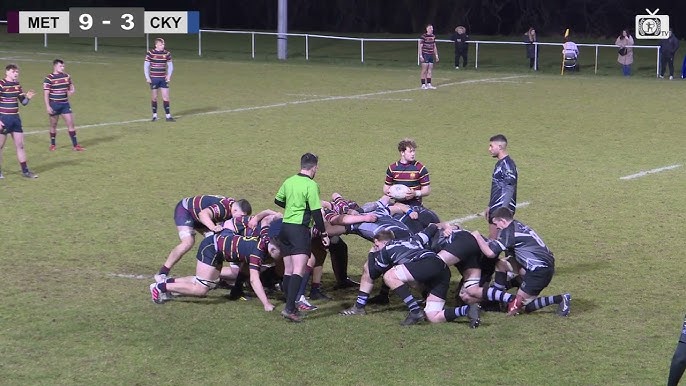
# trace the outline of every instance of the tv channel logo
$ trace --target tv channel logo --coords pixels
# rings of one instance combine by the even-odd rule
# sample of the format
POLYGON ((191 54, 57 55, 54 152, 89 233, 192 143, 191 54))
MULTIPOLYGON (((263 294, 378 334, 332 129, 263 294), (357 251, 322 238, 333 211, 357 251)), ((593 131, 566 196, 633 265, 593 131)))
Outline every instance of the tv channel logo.
POLYGON ((646 9, 646 15, 635 15, 635 24, 636 38, 641 39, 664 39, 668 37, 670 28, 669 27, 669 15, 657 15, 659 8, 652 12, 648 9, 646 9))

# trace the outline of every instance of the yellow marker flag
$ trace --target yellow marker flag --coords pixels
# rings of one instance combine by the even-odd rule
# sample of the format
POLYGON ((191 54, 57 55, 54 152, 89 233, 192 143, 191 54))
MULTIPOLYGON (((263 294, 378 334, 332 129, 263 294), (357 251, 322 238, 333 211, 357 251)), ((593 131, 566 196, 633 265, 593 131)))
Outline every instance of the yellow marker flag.
POLYGON ((569 36, 570 31, 569 27, 568 29, 566 29, 564 36, 565 38, 569 36))

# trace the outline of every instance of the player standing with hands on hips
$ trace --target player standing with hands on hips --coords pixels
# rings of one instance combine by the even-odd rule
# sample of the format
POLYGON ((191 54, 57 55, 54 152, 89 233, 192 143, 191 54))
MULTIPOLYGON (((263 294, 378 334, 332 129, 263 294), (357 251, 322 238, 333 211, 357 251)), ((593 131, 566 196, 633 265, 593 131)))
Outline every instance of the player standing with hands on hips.
POLYGON ((175 121, 170 112, 169 85, 173 71, 173 65, 171 53, 165 49, 165 41, 161 38, 155 38, 155 48, 147 52, 144 65, 144 72, 146 79, 150 86, 152 92, 151 96, 152 118, 153 122, 157 120, 157 101, 158 89, 161 91, 165 113, 166 121, 171 122, 175 121))
POLYGON ((279 189, 275 197, 275 203, 284 209, 283 223, 278 237, 282 244, 281 253, 284 263, 283 287, 286 298, 286 305, 281 315, 291 322, 302 322, 301 316, 296 312, 296 299, 311 252, 311 231, 310 227, 313 221, 316 227, 321 233, 321 242, 327 248, 330 242, 324 223, 318 184, 314 180, 318 167, 318 157, 310 152, 301 156, 299 173, 286 179, 279 189))
POLYGON ((435 89, 431 82, 433 65, 439 61, 438 51, 435 40, 437 40, 433 32, 433 26, 429 23, 426 27, 426 33, 422 34, 419 41, 418 54, 421 67, 421 71, 420 75, 421 79, 421 89, 435 89))

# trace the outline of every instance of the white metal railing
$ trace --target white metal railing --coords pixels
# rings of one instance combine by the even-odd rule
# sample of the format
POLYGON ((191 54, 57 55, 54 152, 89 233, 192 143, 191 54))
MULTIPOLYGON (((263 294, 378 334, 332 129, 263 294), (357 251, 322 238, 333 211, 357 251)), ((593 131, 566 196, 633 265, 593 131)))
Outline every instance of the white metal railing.
MULTIPOLYGON (((254 59, 256 52, 256 35, 263 35, 304 37, 305 41, 305 59, 309 61, 309 38, 315 38, 355 41, 360 41, 360 60, 363 64, 365 60, 364 50, 365 46, 365 42, 419 42, 418 39, 397 39, 367 38, 347 37, 326 35, 310 34, 290 33, 282 34, 273 32, 239 31, 200 29, 198 35, 198 55, 202 57, 202 33, 238 34, 251 35, 251 58, 254 59)), ((476 40, 468 42, 475 45, 475 68, 478 68, 480 45, 496 44, 505 45, 525 45, 528 43, 517 41, 482 41, 476 40)), ((594 74, 598 72, 599 47, 617 48, 617 45, 577 43, 578 47, 595 47, 594 70, 594 74)), ((656 76, 659 76, 660 59, 659 54, 659 46, 638 46, 634 45, 628 47, 639 49, 656 50, 656 76)), ((557 46, 562 47, 563 43, 551 43, 535 42, 535 55, 534 68, 537 69, 538 63, 538 54, 539 46, 557 46)), ((437 42, 452 43, 451 40, 436 39, 437 42)), ((419 57, 416 63, 419 64, 419 57)))
MULTIPOLYGON (((256 36, 261 35, 276 36, 281 38, 290 36, 295 37, 303 37, 305 41, 305 59, 309 61, 310 57, 309 39, 314 38, 353 41, 358 41, 360 44, 360 59, 361 63, 365 63, 365 42, 420 42, 415 38, 400 38, 396 39, 380 38, 363 38, 313 34, 291 33, 281 34, 277 32, 267 32, 247 31, 200 29, 198 35, 198 56, 202 56, 202 34, 207 33, 251 35, 251 58, 255 60, 256 50, 256 36)), ((475 40, 468 42, 475 45, 475 53, 474 66, 478 69, 479 59, 480 45, 498 44, 499 45, 526 45, 527 43, 519 41, 485 41, 475 40)), ((594 73, 598 73, 598 68, 599 48, 617 48, 617 45, 576 43, 580 47, 595 47, 594 68, 594 73)), ((660 50, 659 46, 635 46, 626 46, 636 49, 641 49, 656 50, 656 76, 659 76, 660 66, 660 50)), ((534 68, 537 70, 539 54, 538 56, 539 46, 562 46, 562 43, 549 43, 535 42, 535 55, 534 68)), ((145 34, 146 46, 146 51, 150 48, 149 34, 145 34)), ((44 47, 48 48, 48 34, 44 34, 44 47)), ((94 37, 94 50, 98 52, 98 38, 94 37)), ((436 39, 437 42, 452 43, 451 40, 436 39)), ((7 20, 0 20, 0 24, 6 24, 7 20)), ((419 64, 419 57, 416 63, 419 64)))

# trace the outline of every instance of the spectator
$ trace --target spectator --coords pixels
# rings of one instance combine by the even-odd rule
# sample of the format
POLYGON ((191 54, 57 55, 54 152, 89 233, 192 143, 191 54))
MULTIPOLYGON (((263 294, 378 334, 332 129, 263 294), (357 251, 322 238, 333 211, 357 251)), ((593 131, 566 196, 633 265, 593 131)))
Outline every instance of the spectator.
POLYGON ((563 45, 562 53, 564 57, 565 67, 571 68, 575 71, 579 71, 579 67, 578 62, 579 51, 578 47, 575 42, 574 42, 567 36, 565 36, 565 41, 563 45))
POLYGON ((661 65, 660 78, 664 78, 664 75, 667 65, 669 66, 670 74, 669 79, 672 80, 674 71, 674 65, 673 63, 675 54, 679 47, 679 43, 678 39, 674 35, 671 29, 668 33, 668 37, 660 42, 660 47, 661 65))
POLYGON ((619 47, 617 60, 622 66, 623 76, 631 76, 631 65, 633 62, 633 50, 631 46, 635 45, 634 44, 634 39, 627 30, 622 30, 621 34, 616 40, 615 44, 619 47))
POLYGON ((451 38, 455 45, 455 69, 459 69, 460 58, 464 59, 462 67, 466 67, 468 58, 468 43, 469 37, 464 26, 457 26, 451 38))
POLYGON ((529 61, 529 67, 535 71, 538 70, 538 64, 536 52, 536 43, 538 42, 536 32, 534 28, 530 27, 528 31, 525 34, 524 41, 526 45, 526 54, 529 61))

